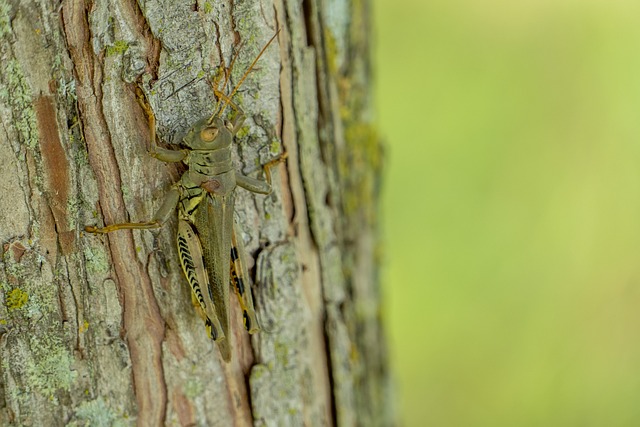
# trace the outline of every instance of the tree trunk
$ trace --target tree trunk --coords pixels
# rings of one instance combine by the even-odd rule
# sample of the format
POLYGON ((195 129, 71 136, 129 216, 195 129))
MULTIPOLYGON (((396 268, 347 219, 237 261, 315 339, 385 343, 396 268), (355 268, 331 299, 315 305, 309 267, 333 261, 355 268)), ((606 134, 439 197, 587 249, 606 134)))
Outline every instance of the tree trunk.
POLYGON ((343 0, 265 1, 91 0, 0 0, 0 159, 6 177, 0 182, 0 238, 3 244, 0 281, 0 425, 170 425, 369 426, 393 424, 390 387, 380 309, 378 214, 381 149, 372 121, 370 81, 369 3, 343 0), (236 170, 258 177, 260 166, 286 152, 288 160, 273 170, 273 193, 266 197, 237 189, 236 214, 252 264, 253 293, 262 331, 250 337, 244 330, 239 304, 231 298, 231 363, 224 362, 192 306, 189 288, 180 268, 175 241, 177 220, 173 217, 160 231, 119 231, 102 236, 83 233, 84 226, 150 220, 185 167, 161 162, 148 156, 149 125, 136 97, 136 87, 143 90, 156 117, 159 139, 164 146, 175 148, 192 123, 213 113, 214 99, 209 76, 239 50, 230 80, 235 85, 277 28, 279 33, 234 97, 249 117, 236 139, 236 170))

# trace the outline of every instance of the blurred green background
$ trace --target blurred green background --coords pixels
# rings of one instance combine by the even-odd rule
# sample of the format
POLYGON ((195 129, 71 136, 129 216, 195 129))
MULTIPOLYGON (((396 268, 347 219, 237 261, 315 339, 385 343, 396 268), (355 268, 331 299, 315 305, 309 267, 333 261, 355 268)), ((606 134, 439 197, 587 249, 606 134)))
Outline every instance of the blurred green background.
POLYGON ((386 176, 384 201, 387 301, 385 309, 398 388, 398 411, 405 426, 640 426, 640 1, 373 0, 376 19, 376 93, 379 124, 386 143, 386 176))

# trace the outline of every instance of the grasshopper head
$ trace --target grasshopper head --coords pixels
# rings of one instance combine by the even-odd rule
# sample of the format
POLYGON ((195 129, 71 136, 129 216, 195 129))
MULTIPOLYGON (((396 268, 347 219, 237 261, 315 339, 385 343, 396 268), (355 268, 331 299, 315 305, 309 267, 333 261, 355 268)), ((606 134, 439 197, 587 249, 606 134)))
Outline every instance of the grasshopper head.
POLYGON ((217 117, 212 118, 205 118, 195 123, 189 130, 183 141, 184 145, 192 149, 199 150, 213 150, 225 147, 231 145, 232 141, 232 132, 226 127, 221 119, 217 117))

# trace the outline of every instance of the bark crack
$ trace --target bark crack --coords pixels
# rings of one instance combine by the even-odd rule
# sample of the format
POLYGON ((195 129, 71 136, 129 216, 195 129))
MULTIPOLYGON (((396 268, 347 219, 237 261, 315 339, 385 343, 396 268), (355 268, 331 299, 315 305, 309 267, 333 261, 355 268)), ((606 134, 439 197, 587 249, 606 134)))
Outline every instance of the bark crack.
MULTIPOLYGON (((151 285, 151 281, 140 262, 130 262, 137 258, 131 233, 117 233, 108 237, 111 258, 114 265, 117 285, 123 298, 123 315, 132 368, 134 388, 138 404, 138 421, 143 425, 160 425, 164 423, 167 404, 167 393, 162 364, 162 341, 164 337, 164 323, 151 285)), ((102 70, 95 65, 99 60, 92 51, 88 12, 83 2, 70 2, 63 4, 63 27, 77 79, 77 93, 79 108, 83 122, 90 163, 98 178, 99 193, 103 213, 107 222, 114 223, 114 218, 120 218, 125 209, 121 192, 111 190, 121 188, 121 180, 118 163, 113 149, 109 128, 102 107, 102 70)))
MULTIPOLYGON (((133 13, 136 18, 138 18, 138 26, 139 34, 143 37, 145 37, 148 42, 148 47, 146 51, 147 68, 146 72, 152 77, 151 81, 156 81, 158 77, 161 49, 162 51, 162 44, 160 40, 154 36, 149 23, 138 1, 133 2, 133 13)), ((126 2, 128 5, 130 2, 126 2)))

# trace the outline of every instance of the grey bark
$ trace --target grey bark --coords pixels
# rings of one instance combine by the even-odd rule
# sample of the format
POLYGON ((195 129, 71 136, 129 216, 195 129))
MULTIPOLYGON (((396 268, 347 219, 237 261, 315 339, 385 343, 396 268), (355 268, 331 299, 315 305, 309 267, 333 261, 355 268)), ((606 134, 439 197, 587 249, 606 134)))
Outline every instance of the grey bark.
POLYGON ((357 0, 254 1, 70 0, 0 1, 0 163, 4 168, 0 188, 0 239, 3 243, 0 267, 0 425, 146 425, 369 426, 393 424, 392 401, 380 307, 378 208, 382 155, 371 112, 369 3, 357 0), (164 164, 147 155, 149 131, 145 115, 136 100, 135 87, 143 89, 156 116, 160 141, 170 148, 195 121, 212 113, 214 100, 208 77, 243 44, 231 78, 236 82, 278 27, 282 30, 235 97, 249 117, 237 140, 237 170, 256 177, 260 166, 286 152, 289 159, 273 173, 274 193, 265 197, 237 190, 236 212, 248 253, 253 257, 254 296, 263 331, 251 337, 244 332, 237 302, 231 301, 233 361, 224 363, 191 305, 190 291, 180 269, 175 248, 176 219, 159 231, 119 231, 102 237, 83 233, 84 225, 149 220, 161 203, 165 192, 184 170, 181 166, 164 164))

